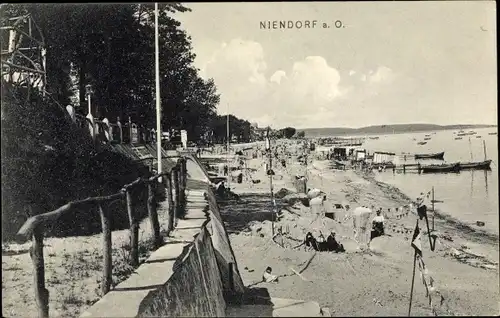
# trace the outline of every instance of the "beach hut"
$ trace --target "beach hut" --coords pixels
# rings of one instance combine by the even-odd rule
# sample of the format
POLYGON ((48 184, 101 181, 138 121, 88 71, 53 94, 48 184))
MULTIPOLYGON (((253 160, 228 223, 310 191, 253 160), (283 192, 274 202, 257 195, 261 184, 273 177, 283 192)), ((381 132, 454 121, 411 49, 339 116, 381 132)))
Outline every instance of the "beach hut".
POLYGON ((393 163, 396 153, 384 152, 376 151, 378 152, 374 152, 373 157, 373 163, 377 164, 382 163, 393 163))
POLYGON ((356 149, 355 152, 355 157, 357 161, 361 161, 365 160, 366 156, 366 150, 364 149, 356 149))
POLYGON ((347 149, 344 147, 334 147, 333 150, 333 157, 336 159, 345 159, 347 156, 347 149))

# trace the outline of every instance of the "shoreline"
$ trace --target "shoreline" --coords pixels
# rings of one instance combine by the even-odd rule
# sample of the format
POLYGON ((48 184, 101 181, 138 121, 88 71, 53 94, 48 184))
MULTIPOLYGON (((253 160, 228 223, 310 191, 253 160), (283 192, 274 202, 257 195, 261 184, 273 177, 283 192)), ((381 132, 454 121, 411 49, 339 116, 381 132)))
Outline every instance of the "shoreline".
MULTIPOLYGON (((333 316, 357 316, 406 315, 409 296, 409 283, 411 276, 413 250, 410 245, 416 218, 411 214, 400 219, 387 218, 387 235, 383 238, 374 240, 372 251, 352 251, 353 243, 339 233, 340 243, 346 244, 347 253, 338 254, 319 251, 302 273, 305 280, 290 272, 290 268, 301 269, 313 253, 299 249, 283 248, 269 238, 270 224, 262 215, 269 214, 269 180, 262 169, 252 173, 252 179, 262 180, 258 185, 230 183, 233 190, 242 198, 243 202, 228 202, 220 207, 224 222, 230 225, 236 217, 246 224, 230 235, 237 259, 245 285, 250 286, 267 287, 272 297, 279 297, 318 301, 321 306, 330 307, 333 316), (285 275, 278 283, 259 283, 264 266, 271 266, 277 275, 285 275), (252 215, 245 215, 249 200, 257 200, 254 193, 261 193, 260 199, 265 203, 252 209, 252 215)), ((435 251, 431 252, 427 236, 422 236, 422 245, 425 259, 447 301, 445 307, 440 308, 441 315, 462 314, 498 314, 498 264, 487 257, 490 250, 482 245, 491 245, 492 238, 486 238, 476 234, 477 242, 464 240, 459 228, 454 228, 448 219, 436 214, 435 223, 437 229, 443 232, 437 241, 435 251)), ((321 189, 326 192, 329 209, 333 204, 349 202, 351 206, 370 205, 394 208, 408 203, 411 199, 399 189, 389 184, 378 181, 373 177, 348 171, 325 171, 329 169, 325 161, 315 160, 306 172, 309 177, 308 187, 321 189)), ((289 159, 286 169, 276 167, 273 181, 275 194, 282 188, 293 190, 291 182, 295 175, 304 175, 304 167, 289 159)), ((413 315, 428 315, 430 311, 423 287, 419 286, 418 273, 416 277, 413 315)), ((260 159, 249 159, 250 166, 259 166, 260 159)), ((277 223, 292 226, 289 219, 286 224, 278 218, 277 223)), ((422 232, 427 232, 424 221, 422 232)))

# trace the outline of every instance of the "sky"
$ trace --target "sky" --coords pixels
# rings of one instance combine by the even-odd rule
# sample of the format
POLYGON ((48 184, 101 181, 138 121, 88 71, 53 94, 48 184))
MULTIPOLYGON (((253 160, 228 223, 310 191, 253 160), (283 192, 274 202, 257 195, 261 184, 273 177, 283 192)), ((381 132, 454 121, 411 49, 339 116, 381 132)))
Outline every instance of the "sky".
POLYGON ((496 8, 494 1, 393 2, 328 2, 186 3, 192 12, 176 13, 175 17, 190 36, 196 57, 195 64, 204 78, 213 78, 221 95, 218 114, 230 113, 263 127, 269 125, 273 128, 291 126, 296 128, 359 127, 375 125, 413 123, 450 124, 497 124, 496 8), (279 21, 293 24, 294 28, 279 28, 279 21), (277 21, 277 28, 273 30, 271 21, 277 21), (271 28, 266 27, 269 20, 271 28))

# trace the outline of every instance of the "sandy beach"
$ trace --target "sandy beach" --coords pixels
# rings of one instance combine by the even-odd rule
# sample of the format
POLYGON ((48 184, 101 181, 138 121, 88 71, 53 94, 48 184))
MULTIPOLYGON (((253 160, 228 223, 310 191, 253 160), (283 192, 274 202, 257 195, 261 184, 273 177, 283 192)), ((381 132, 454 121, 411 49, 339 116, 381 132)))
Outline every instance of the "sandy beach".
MULTIPOLYGON (((281 212, 275 220, 275 229, 281 228, 300 245, 301 236, 308 223, 312 232, 332 228, 337 234, 337 239, 346 247, 346 253, 306 251, 304 247, 279 246, 279 237, 272 241, 272 207, 270 202, 269 179, 265 170, 266 157, 246 160, 248 170, 242 183, 231 182, 230 188, 239 195, 239 199, 221 203, 222 212, 245 284, 250 287, 267 288, 271 296, 316 301, 323 307, 329 307, 333 316, 399 316, 408 314, 408 310, 412 277, 414 249, 410 245, 417 216, 410 213, 399 218, 388 212, 386 220, 386 235, 372 240, 369 250, 360 249, 353 237, 351 222, 340 217, 338 221, 306 215, 310 209, 298 203, 291 207, 279 202, 281 212), (271 266, 275 275, 283 275, 277 283, 262 283, 262 273, 267 266, 271 266), (250 180, 261 180, 257 184, 250 180)), ((435 251, 431 251, 424 222, 421 221, 423 258, 444 300, 441 305, 438 298, 434 296, 433 303, 437 315, 499 315, 498 264, 498 241, 494 236, 473 232, 454 222, 436 215, 435 227, 438 232, 435 251)), ((293 180, 296 175, 308 175, 308 188, 319 188, 326 194, 325 211, 334 211, 334 204, 349 204, 351 209, 360 206, 373 206, 391 210, 409 203, 410 199, 394 187, 375 181, 372 176, 350 170, 331 170, 327 161, 314 160, 305 167, 291 157, 287 162, 287 167, 274 166, 273 186, 275 194, 282 188, 294 191, 293 180)), ((432 315, 425 289, 417 268, 416 272, 411 315, 432 315)))

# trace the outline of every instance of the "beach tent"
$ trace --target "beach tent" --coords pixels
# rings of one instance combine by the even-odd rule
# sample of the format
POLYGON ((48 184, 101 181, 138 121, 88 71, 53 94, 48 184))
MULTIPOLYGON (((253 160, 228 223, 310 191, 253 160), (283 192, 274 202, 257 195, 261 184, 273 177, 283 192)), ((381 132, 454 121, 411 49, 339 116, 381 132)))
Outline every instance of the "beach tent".
POLYGON ((311 209, 311 213, 314 214, 319 215, 323 214, 324 210, 323 202, 324 202, 322 196, 318 196, 311 199, 310 198, 309 204, 311 209))
POLYGON ((312 199, 320 195, 321 194, 321 190, 316 188, 312 188, 314 189, 310 189, 307 193, 308 198, 311 199, 312 199))
POLYGON ((373 211, 370 208, 361 206, 356 208, 352 211, 353 223, 352 225, 355 232, 355 240, 358 242, 359 246, 367 246, 370 238, 371 228, 371 223, 373 215, 373 211))

